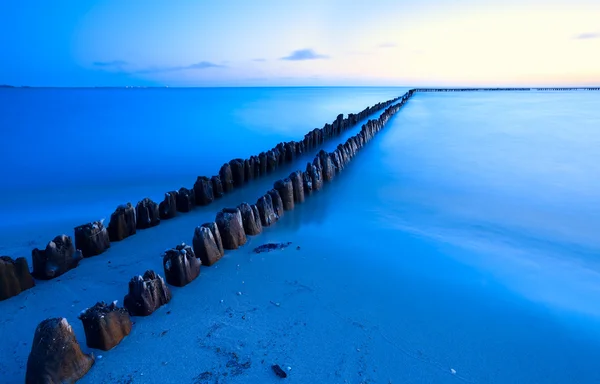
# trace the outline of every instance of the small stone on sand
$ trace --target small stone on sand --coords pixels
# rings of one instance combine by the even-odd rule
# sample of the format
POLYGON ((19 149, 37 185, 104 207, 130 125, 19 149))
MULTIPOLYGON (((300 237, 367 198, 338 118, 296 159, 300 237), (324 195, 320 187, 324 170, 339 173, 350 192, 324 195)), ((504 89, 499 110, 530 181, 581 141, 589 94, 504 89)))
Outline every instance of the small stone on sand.
POLYGON ((285 378, 287 377, 287 373, 278 365, 277 364, 272 366, 272 369, 277 376, 281 378, 285 378))

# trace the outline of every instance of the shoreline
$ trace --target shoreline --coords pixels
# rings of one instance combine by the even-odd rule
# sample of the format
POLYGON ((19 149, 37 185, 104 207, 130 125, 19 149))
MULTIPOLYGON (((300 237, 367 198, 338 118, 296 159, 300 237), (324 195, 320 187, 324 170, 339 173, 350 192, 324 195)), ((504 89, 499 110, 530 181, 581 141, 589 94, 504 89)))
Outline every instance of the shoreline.
MULTIPOLYGON (((329 182, 347 166, 360 149, 373 139, 376 134, 383 128, 387 122, 409 99, 413 92, 409 91, 405 95, 401 97, 401 101, 388 107, 377 120, 369 120, 368 123, 362 126, 360 133, 349 138, 344 145, 340 144, 333 152, 329 153, 321 150, 314 160, 311 173, 309 173, 310 167, 307 167, 307 172, 308 182, 302 171, 296 171, 300 185, 298 190, 295 178, 294 185, 292 193, 292 182, 288 179, 284 179, 289 183, 291 196, 287 196, 285 190, 279 189, 281 196, 273 190, 284 203, 283 207, 286 211, 290 211, 294 209, 293 201, 303 202, 305 197, 304 190, 302 184, 309 188, 306 192, 309 198, 311 194, 312 186, 315 186, 314 193, 318 193, 321 185, 329 182), (291 197, 292 202, 288 203, 291 197)), ((283 211, 279 211, 275 204, 271 205, 269 197, 269 208, 272 213, 275 206, 275 222, 271 223, 270 219, 266 218, 267 207, 265 207, 264 218, 261 210, 261 218, 254 217, 250 210, 251 220, 255 220, 262 221, 263 226, 267 227, 276 222, 283 216, 283 211)), ((222 227, 219 221, 219 213, 217 216, 217 223, 222 234, 217 241, 220 243, 220 238, 226 239, 230 237, 228 231, 233 231, 237 230, 230 226, 222 227)), ((338 128, 341 132, 345 124, 341 124, 341 114, 337 120, 338 124, 332 125, 330 131, 326 124, 325 132, 335 132, 338 128)), ((58 282, 62 279, 68 279, 74 276, 73 272, 68 270, 65 275, 52 278, 49 280, 58 282)), ((224 239, 223 244, 225 248, 230 250, 239 248, 237 244, 229 246, 224 239)), ((247 230, 245 222, 241 229, 243 238, 242 246, 246 243, 246 235, 242 233, 247 230)), ((281 181, 275 182, 275 189, 279 188, 278 186, 281 181)), ((36 271, 35 257, 34 260, 34 273, 40 273, 36 271)), ((305 141, 309 139, 312 141, 312 137, 308 134, 305 141)), ((60 345, 48 347, 60 349, 60 345)), ((164 273, 166 273, 168 268, 166 263, 164 273)), ((310 143, 306 145, 310 149, 312 146, 310 143)), ((240 215, 239 222, 240 227, 242 223, 240 215)), ((224 174, 223 180, 228 179, 224 174)), ((194 237, 194 248, 196 248, 195 239, 194 237)), ((78 269, 74 267, 69 267, 69 269, 78 269)), ((103 250, 99 253, 103 253, 108 248, 103 250)), ((27 375, 31 373, 28 368, 27 375)), ((23 292, 28 293, 31 289, 23 292)), ((134 226, 135 224, 135 213, 134 215, 134 226)), ((318 139, 315 136, 315 143, 318 139)), ((131 292, 131 282, 130 284, 130 294, 131 292)), ((239 291, 237 295, 242 295, 239 291)), ((391 103, 385 103, 386 106, 391 103)), ((293 160, 293 154, 290 159, 293 160)), ((229 212, 224 209, 223 212, 229 212)), ((254 235, 257 233, 248 233, 254 235)), ((194 276, 192 280, 197 279, 194 276)), ((261 229, 258 234, 262 233, 261 229)), ((40 353, 45 354, 42 350, 40 353)), ((239 208, 237 211, 239 216, 239 208)), ((215 269, 219 266, 214 266, 215 269)), ((131 307, 129 311, 131 314, 131 307)), ((110 229, 110 223, 108 228, 110 229)))
MULTIPOLYGON (((274 227, 265 229, 260 240, 280 242, 293 241, 292 246, 280 252, 255 255, 249 249, 261 244, 251 240, 232 260, 230 252, 214 267, 203 269, 200 277, 187 288, 173 288, 174 300, 158 310, 151 320, 137 319, 132 333, 116 348, 102 357, 82 382, 183 382, 214 383, 225 373, 229 382, 270 382, 272 373, 269 369, 271 362, 292 368, 290 377, 298 380, 318 378, 335 382, 344 378, 352 382, 371 379, 377 382, 403 378, 402 382, 453 382, 461 378, 468 382, 512 381, 519 365, 509 357, 513 355, 523 358, 532 353, 539 357, 520 369, 548 382, 560 382, 573 367, 573 359, 557 360, 556 350, 572 335, 583 336, 575 329, 567 334, 555 313, 548 314, 541 305, 533 305, 496 282, 492 286, 480 285, 480 279, 490 279, 485 273, 444 257, 448 253, 440 243, 432 254, 420 249, 413 235, 392 239, 393 231, 370 227, 369 223, 359 220, 362 203, 337 205, 338 197, 362 182, 359 172, 369 172, 360 161, 352 163, 337 181, 291 212, 274 227), (444 270, 442 280, 433 284, 429 273, 444 270), (383 255, 395 264, 396 275, 391 274, 388 263, 381 263, 383 255), (468 349, 487 352, 480 357, 467 353, 468 349), (512 316, 520 323, 504 328, 512 316), (352 230, 358 235, 348 240, 346 230, 352 230), (380 310, 375 323, 368 314, 380 310), (339 357, 339 361, 327 358, 327 351, 339 357), (353 300, 358 297, 369 297, 358 305, 353 300), (506 345, 490 335, 494 330, 506 345), (139 360, 140 349, 144 352, 147 361, 139 360), (344 340, 334 339, 333 334, 344 334, 344 340), (526 327, 536 327, 529 337, 526 327), (549 366, 543 361, 556 361, 555 366, 549 366), (332 344, 328 347, 321 342, 326 339, 332 344), (196 364, 185 362, 193 356, 196 364), (331 237, 322 235, 333 229, 331 237), (475 310, 471 316, 461 312, 475 310), (477 334, 483 343, 478 345, 477 334), (488 358, 496 363, 491 367, 488 358)), ((109 274, 97 274, 103 270, 101 260, 79 272, 83 265, 69 272, 92 279, 75 285, 73 280, 47 284, 56 289, 43 297, 28 296, 28 305, 50 302, 46 309, 60 316, 71 312, 76 316, 78 303, 88 303, 89 296, 118 298, 126 291, 125 280, 147 266, 158 265, 158 252, 148 252, 152 243, 157 251, 178 243, 187 230, 181 221, 171 221, 171 225, 109 251, 109 274), (55 296, 74 299, 61 304, 55 296)), ((4 322, 7 328, 22 325, 16 332, 31 336, 27 323, 35 323, 36 308, 14 308, 15 316, 4 322)), ((598 349, 572 341, 581 355, 598 356, 598 349)), ((197 212, 185 222, 194 226, 210 217, 197 212)), ((72 324, 79 341, 85 351, 81 325, 72 324)), ((596 376, 583 363, 589 378, 596 376)), ((7 344, 12 345, 16 337, 8 337, 7 344)), ((375 200, 368 194, 360 199, 375 200)), ((374 151, 368 145, 363 151, 374 151)))

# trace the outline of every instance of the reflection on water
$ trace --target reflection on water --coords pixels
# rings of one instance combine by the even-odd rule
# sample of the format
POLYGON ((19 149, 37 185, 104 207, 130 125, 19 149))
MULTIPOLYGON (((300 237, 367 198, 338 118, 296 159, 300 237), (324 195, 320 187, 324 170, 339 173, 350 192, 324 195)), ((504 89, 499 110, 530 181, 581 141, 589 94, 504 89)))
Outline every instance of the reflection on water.
POLYGON ((395 229, 434 239, 443 244, 459 246, 464 251, 454 252, 460 260, 491 271, 513 289, 530 298, 562 308, 600 316, 600 305, 597 300, 600 289, 600 238, 597 233, 600 226, 600 136, 600 94, 591 92, 563 92, 559 93, 493 93, 417 94, 374 143, 349 170, 352 174, 352 187, 337 195, 336 199, 351 199, 356 217, 369 213, 374 225, 395 229))

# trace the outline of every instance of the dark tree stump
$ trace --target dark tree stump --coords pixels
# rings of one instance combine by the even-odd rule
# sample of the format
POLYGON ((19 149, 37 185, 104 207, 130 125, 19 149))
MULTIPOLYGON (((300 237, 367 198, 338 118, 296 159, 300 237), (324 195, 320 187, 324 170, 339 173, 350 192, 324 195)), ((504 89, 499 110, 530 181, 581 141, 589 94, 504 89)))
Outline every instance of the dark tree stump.
POLYGON ((217 214, 215 221, 220 232, 224 249, 231 250, 236 249, 245 244, 247 240, 244 230, 241 214, 237 208, 225 208, 217 214))
POLYGON ((83 257, 80 251, 75 249, 71 237, 64 235, 56 237, 50 241, 44 250, 35 249, 32 251, 33 269, 32 275, 37 279, 46 280, 55 278, 76 267, 83 257))
POLYGON ((273 207, 272 198, 270 194, 266 194, 257 200, 256 206, 258 210, 262 226, 267 227, 274 223, 278 220, 278 216, 274 213, 273 207))
POLYGON ((170 191, 172 192, 165 193, 165 197, 163 201, 159 205, 159 209, 160 219, 165 220, 174 218, 177 214, 177 191, 170 191))
POLYGON ((233 176, 230 164, 226 163, 221 168, 219 172, 219 175, 223 189, 224 194, 225 193, 229 193, 234 189, 233 180, 233 176))
POLYGON ((219 261, 224 254, 220 233, 218 232, 218 228, 215 223, 207 223, 197 227, 194 232, 193 243, 194 253, 200 260, 203 265, 210 266, 219 261))
POLYGON ((303 185, 304 195, 309 197, 312 193, 313 189, 313 184, 312 179, 309 173, 304 171, 303 176, 303 185))
POLYGON ((147 270, 143 276, 137 276, 131 279, 129 283, 129 293, 125 296, 124 305, 132 316, 146 316, 151 315, 157 309, 171 300, 171 293, 161 276, 151 270, 147 270))
POLYGON ((262 231, 262 222, 261 220, 259 211, 257 206, 256 205, 252 205, 251 207, 256 224, 260 234, 262 231))
POLYGON ((139 202, 136 207, 136 221, 137 229, 146 229, 160 224, 160 220, 159 205, 150 199, 149 198, 145 198, 139 202))
POLYGON ((184 187, 179 189, 176 195, 176 210, 180 212, 185 213, 189 212, 193 209, 194 205, 194 195, 193 190, 190 190, 184 187))
POLYGON ((272 189, 267 192, 271 197, 273 210, 278 219, 282 217, 284 213, 283 202, 281 197, 279 193, 276 189, 272 189))
POLYGON ((239 188, 244 185, 246 173, 245 170, 244 160, 240 159, 232 159, 229 163, 231 169, 232 177, 233 184, 234 188, 239 188))
POLYGON ((84 257, 89 257, 101 254, 110 247, 110 242, 108 232, 103 225, 103 220, 94 222, 79 226, 74 229, 75 237, 75 247, 81 251, 84 257))
POLYGON ((270 173, 277 169, 278 165, 278 158, 277 158, 275 153, 273 150, 269 150, 266 155, 267 156, 266 161, 266 169, 267 173, 270 173))
POLYGON ((24 291, 33 287, 35 283, 30 273, 26 258, 21 257, 14 260, 7 256, 2 256, 0 259, 0 301, 4 300, 17 295, 24 291))
POLYGON ((244 231, 246 235, 254 236, 260 234, 262 231, 262 227, 260 217, 255 217, 253 209, 248 203, 243 203, 237 207, 241 214, 244 231))
POLYGON ((304 202, 305 198, 304 186, 303 175, 303 171, 296 171, 290 174, 289 178, 292 182, 294 203, 300 203, 304 202))
POLYGON ((292 181, 288 178, 281 180, 277 180, 274 185, 274 189, 278 191, 283 203, 283 208, 286 212, 294 209, 294 199, 293 186, 292 181))
POLYGON ((173 249, 167 250, 163 256, 163 264, 166 280, 168 284, 179 287, 182 287, 188 284, 199 276, 201 263, 200 259, 197 259, 192 248, 184 244, 184 243, 173 249))
POLYGON ((296 156, 296 142, 293 141, 285 143, 284 147, 285 153, 285 161, 289 163, 289 162, 293 162, 296 156))
POLYGON ((136 216, 135 211, 131 203, 127 203, 127 204, 119 206, 112 215, 108 227, 108 233, 111 242, 120 241, 136 233, 136 216))
POLYGON ((223 197, 224 193, 223 185, 221 181, 220 176, 212 176, 211 179, 212 184, 213 188, 213 194, 215 199, 217 199, 223 197))
POLYGON ((262 176, 267 174, 267 165, 268 163, 267 158, 267 154, 263 152, 261 152, 258 157, 259 161, 260 176, 261 175, 262 176))
POLYGON ((329 153, 328 153, 323 150, 321 150, 318 155, 322 169, 322 176, 324 181, 327 182, 331 181, 335 175, 335 167, 329 153))
POLYGON ((94 358, 82 352, 71 327, 65 318, 51 318, 43 321, 38 325, 33 339, 32 348, 28 358, 25 384, 34 384, 47 383, 51 384, 74 383, 83 377, 94 364, 94 358))
POLYGON ((208 205, 213 202, 214 198, 213 189, 213 184, 211 180, 204 176, 200 176, 202 177, 198 177, 196 182, 194 185, 194 192, 196 204, 200 206, 204 206, 208 205))
POLYGON ((122 341, 131 332, 132 324, 130 316, 126 309, 117 307, 116 301, 109 305, 103 302, 99 302, 92 307, 85 310, 79 315, 79 319, 82 321, 86 337, 86 343, 89 348, 99 349, 105 351, 112 349, 122 341))

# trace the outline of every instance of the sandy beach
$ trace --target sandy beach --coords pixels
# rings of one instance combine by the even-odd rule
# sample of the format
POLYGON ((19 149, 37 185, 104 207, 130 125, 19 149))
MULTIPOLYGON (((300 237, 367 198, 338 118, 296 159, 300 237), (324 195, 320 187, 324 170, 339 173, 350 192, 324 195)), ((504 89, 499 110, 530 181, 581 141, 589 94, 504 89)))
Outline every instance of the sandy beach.
POLYGON ((0 384, 600 384, 600 337, 600 0, 342 1, 96 1, 0 0, 0 384))
MULTIPOLYGON (((214 266, 202 267, 200 277, 184 288, 171 287, 174 299, 147 318, 134 318, 133 332, 108 353, 87 349, 78 313, 99 301, 123 300, 130 278, 150 268, 163 275, 161 252, 182 242, 190 243, 195 226, 213 220, 217 209, 257 200, 278 176, 260 179, 209 206, 167 221, 112 246, 105 254, 84 260, 79 267, 52 281, 38 283, 36 287, 0 303, 5 348, 0 349, 0 375, 6 383, 22 383, 33 333, 39 321, 49 317, 67 317, 83 349, 96 355, 96 364, 80 383, 280 383, 270 366, 278 363, 288 374, 287 382, 358 383, 541 383, 594 382, 600 380, 596 365, 600 355, 599 318, 592 311, 575 310, 528 294, 530 282, 550 284, 553 280, 545 274, 551 259, 538 266, 537 252, 549 256, 548 248, 522 248, 521 264, 513 263, 510 248, 478 247, 453 241, 441 231, 445 218, 439 216, 436 226, 425 226, 421 219, 429 214, 425 203, 435 204, 435 188, 413 189, 420 184, 410 180, 407 173, 392 170, 407 168, 390 155, 397 153, 396 140, 410 141, 417 131, 406 128, 411 119, 421 119, 430 100, 416 95, 334 180, 278 221, 237 251, 230 251, 214 266), (252 249, 268 242, 292 242, 286 249, 256 254, 252 249), (510 263, 513 280, 508 281, 500 265, 510 263)), ((575 286, 567 277, 578 278, 569 272, 562 285, 564 295, 587 295, 595 288, 575 286)), ((426 176, 428 163, 414 167, 426 176)))

